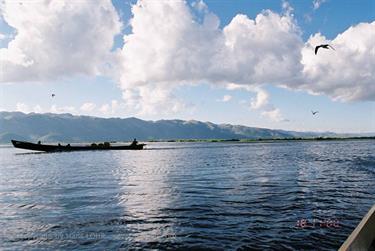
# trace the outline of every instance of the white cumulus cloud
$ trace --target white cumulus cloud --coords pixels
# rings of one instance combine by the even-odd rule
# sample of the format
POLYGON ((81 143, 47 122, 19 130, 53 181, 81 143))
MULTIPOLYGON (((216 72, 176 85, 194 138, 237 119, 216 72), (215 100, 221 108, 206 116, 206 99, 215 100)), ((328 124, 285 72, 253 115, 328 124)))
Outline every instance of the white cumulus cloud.
POLYGON ((301 60, 300 49, 303 45, 298 27, 294 23, 292 17, 280 15, 269 11, 262 12, 253 20, 242 14, 235 16, 231 22, 223 29, 219 29, 219 17, 207 11, 204 15, 203 21, 199 22, 193 15, 188 5, 183 1, 166 1, 140 1, 132 7, 133 17, 130 22, 132 32, 124 37, 124 45, 119 56, 121 63, 118 76, 124 96, 126 102, 138 104, 143 111, 151 110, 158 106, 175 110, 184 104, 178 104, 171 94, 175 87, 182 84, 192 84, 202 82, 220 85, 231 83, 246 85, 274 84, 296 78, 295 74, 302 71, 302 66, 297 63, 301 60))
POLYGON ((126 111, 126 104, 118 101, 119 100, 111 100, 111 102, 106 104, 104 104, 97 110, 104 115, 113 115, 119 112, 123 112, 126 111))
POLYGON ((205 4, 203 0, 195 0, 197 1, 193 1, 191 5, 193 5, 191 6, 199 11, 202 11, 203 12, 208 10, 208 6, 205 4))
POLYGON ((220 99, 217 101, 224 102, 229 102, 232 98, 232 96, 230 95, 225 95, 220 99))
POLYGON ((325 0, 313 0, 313 9, 315 10, 319 9, 321 5, 325 2, 327 1, 325 0))
MULTIPOLYGON (((283 2, 284 14, 279 14, 269 11, 263 11, 253 19, 241 14, 236 15, 227 26, 220 28, 218 17, 206 9, 202 23, 197 19, 184 1, 154 1, 140 0, 132 8, 133 17, 130 22, 132 32, 124 37, 124 45, 119 56, 121 63, 118 77, 126 102, 141 106, 155 107, 162 106, 164 99, 170 103, 166 107, 171 107, 173 89, 180 85, 187 84, 207 83, 226 86, 231 83, 248 87, 252 89, 267 85, 306 90, 311 93, 327 95, 336 100, 348 101, 355 100, 375 100, 374 63, 374 23, 365 23, 351 27, 331 41, 318 34, 312 35, 307 42, 303 42, 300 30, 291 13, 294 9, 285 1, 283 2), (320 50, 318 55, 314 55, 314 47, 322 43, 331 43, 337 51, 320 50), (155 97, 147 94, 153 93, 155 97)), ((320 5, 323 1, 316 1, 316 5, 320 5)), ((273 114, 277 113, 274 107, 273 114)))
MULTIPOLYGON (((225 88, 239 88, 256 93, 256 97, 251 104, 252 108, 275 120, 282 120, 280 109, 272 105, 268 94, 264 90, 265 86, 276 86, 328 96, 335 100, 350 101, 375 100, 375 22, 358 24, 349 28, 331 40, 318 33, 312 35, 305 43, 302 38, 302 33, 293 16, 293 8, 287 1, 282 1, 283 13, 279 14, 266 9, 253 18, 238 13, 225 27, 220 27, 220 20, 202 0, 195 1, 191 6, 184 0, 140 0, 132 6, 132 17, 129 22, 130 32, 123 37, 124 43, 123 48, 111 52, 114 36, 120 32, 121 25, 117 12, 109 0, 100 1, 93 5, 91 1, 10 1, 6 0, 1 3, 1 14, 4 20, 17 31, 14 39, 10 41, 7 48, 0 49, 0 62, 2 66, 1 82, 10 82, 51 79, 79 74, 94 75, 106 73, 118 83, 123 94, 123 101, 104 105, 98 109, 104 113, 113 113, 114 110, 125 109, 133 114, 166 114, 180 111, 188 107, 182 100, 174 95, 174 90, 182 85, 194 85, 205 83, 225 88), (336 50, 320 49, 318 55, 313 54, 315 46, 324 43, 330 43, 336 50), (108 67, 114 70, 105 71, 108 67)), ((319 7, 324 1, 315 0, 313 6, 319 7)))
POLYGON ((87 102, 83 104, 82 105, 80 108, 81 111, 86 112, 91 112, 95 109, 96 105, 95 104, 90 102, 87 102))
POLYGON ((262 115, 266 117, 267 117, 273 121, 277 122, 286 121, 283 117, 280 109, 275 107, 274 105, 269 102, 269 93, 264 90, 260 88, 253 89, 256 93, 256 97, 252 100, 250 104, 250 108, 254 110, 260 110, 262 115))
POLYGON ((42 108, 40 105, 35 105, 33 109, 34 112, 37 113, 41 113, 43 109, 42 108))
POLYGON ((269 102, 269 94, 265 91, 261 89, 258 89, 257 92, 256 96, 251 102, 251 108, 254 109, 264 109, 268 106, 269 102))
POLYGON ((22 102, 17 102, 16 105, 16 111, 22 112, 25 113, 32 113, 30 112, 41 113, 42 111, 42 107, 39 105, 38 104, 33 106, 28 105, 22 102))
POLYGON ((273 121, 278 122, 285 122, 290 120, 288 120, 283 118, 283 117, 279 108, 276 108, 272 107, 272 108, 262 111, 262 115, 267 117, 273 121))
POLYGON ((7 37, 8 36, 2 33, 0 33, 0 41, 6 39, 7 37))
MULTIPOLYGON (((335 100, 347 101, 364 100, 375 100, 375 22, 370 23, 361 23, 355 26, 349 28, 331 41, 327 39, 322 35, 318 33, 310 37, 302 51, 303 74, 305 83, 298 87, 317 94, 323 94, 329 96, 335 100), (327 43, 333 46, 335 50, 331 50, 319 49, 318 55, 314 55, 314 46, 327 43)), ((295 86, 289 85, 293 88, 295 86)))
POLYGON ((7 24, 15 29, 16 34, 7 47, 0 49, 0 63, 2 67, 2 73, 0 77, 0 82, 35 81, 53 79, 80 74, 95 75, 102 73, 106 65, 111 59, 110 51, 112 47, 114 35, 119 33, 121 25, 118 15, 110 0, 104 0, 96 2, 88 1, 67 1, 55 0, 47 1, 3 0, 0 5, 2 17, 7 24))
POLYGON ((60 107, 56 105, 52 105, 49 110, 49 112, 54 113, 72 113, 72 114, 76 113, 77 109, 73 106, 64 106, 60 107))
POLYGON ((30 109, 29 106, 24 103, 20 102, 17 102, 16 107, 16 111, 22 112, 24 113, 28 113, 32 111, 30 109))

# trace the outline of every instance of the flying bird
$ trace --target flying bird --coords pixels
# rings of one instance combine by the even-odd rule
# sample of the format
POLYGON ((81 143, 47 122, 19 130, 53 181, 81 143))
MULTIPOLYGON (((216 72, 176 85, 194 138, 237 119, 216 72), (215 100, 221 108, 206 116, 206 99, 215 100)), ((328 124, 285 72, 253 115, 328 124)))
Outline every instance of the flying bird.
POLYGON ((316 112, 312 111, 311 110, 312 115, 314 115, 318 113, 320 111, 314 111, 316 112))
POLYGON ((317 53, 319 49, 319 48, 330 49, 330 48, 334 50, 335 50, 331 45, 327 44, 322 44, 315 47, 315 55, 317 55, 317 53))

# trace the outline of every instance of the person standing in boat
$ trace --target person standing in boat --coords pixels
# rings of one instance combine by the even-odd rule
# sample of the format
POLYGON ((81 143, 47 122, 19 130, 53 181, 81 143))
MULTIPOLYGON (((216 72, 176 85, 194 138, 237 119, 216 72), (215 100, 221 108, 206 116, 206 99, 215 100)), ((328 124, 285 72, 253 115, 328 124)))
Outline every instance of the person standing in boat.
POLYGON ((138 143, 138 142, 135 137, 133 141, 131 144, 133 146, 137 145, 138 143))

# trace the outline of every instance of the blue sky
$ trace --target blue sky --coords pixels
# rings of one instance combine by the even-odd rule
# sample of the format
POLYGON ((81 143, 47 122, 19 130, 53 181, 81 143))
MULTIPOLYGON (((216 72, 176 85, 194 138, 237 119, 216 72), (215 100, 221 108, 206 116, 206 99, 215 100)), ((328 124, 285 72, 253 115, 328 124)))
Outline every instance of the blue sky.
POLYGON ((260 1, 188 1, 175 8, 174 2, 160 1, 164 8, 154 7, 155 3, 141 8, 131 8, 137 1, 114 0, 104 4, 113 19, 109 21, 101 21, 101 11, 90 10, 96 6, 88 3, 74 10, 37 4, 10 4, 2 6, 0 25, 0 42, 3 78, 0 83, 0 109, 5 111, 44 112, 69 112, 76 114, 106 117, 124 117, 135 116, 146 120, 169 119, 191 119, 221 123, 241 124, 251 126, 303 131, 375 132, 374 49, 371 40, 375 43, 375 31, 371 25, 375 20, 375 2, 370 0, 282 1, 271 0, 260 1), (277 70, 272 61, 262 62, 262 54, 273 59, 282 57, 292 64, 287 68, 288 74, 282 68, 276 77, 272 77, 273 71, 268 69, 265 74, 244 74, 243 71, 257 69, 260 65, 277 70), (269 10, 276 15, 264 14, 264 22, 287 22, 275 30, 275 38, 268 25, 255 27, 242 25, 262 14, 265 10, 269 10), (246 36, 246 29, 255 30, 277 41, 259 49, 246 46, 259 43, 257 36, 246 36), (336 46, 336 51, 322 51, 321 61, 307 53, 322 40, 336 46), (234 44, 230 54, 225 54, 223 62, 213 61, 224 45, 216 47, 224 38, 226 47, 233 36, 238 46, 234 44), (40 17, 41 9, 60 19, 52 22, 46 17, 40 17), (289 45, 278 53, 277 43, 296 41, 296 45, 289 45), (75 14, 71 25, 64 20, 65 11, 75 14), (164 12, 167 7, 181 12, 181 17, 164 12), (24 17, 19 18, 14 15, 25 7, 29 8, 24 17), (227 62, 230 66, 227 74, 221 67, 227 62), (186 64, 190 69, 176 66, 174 62, 186 64), (195 20, 196 24, 184 23, 185 18, 195 20), (22 24, 32 20, 36 21, 25 28, 22 24), (124 34, 130 38, 127 46, 123 39, 124 34), (30 49, 20 46, 28 40, 30 49), (203 56, 195 51, 211 51, 203 56), (301 53, 305 63, 298 65, 301 53), (313 116, 310 110, 319 110, 318 114, 313 116), (48 29, 47 22, 52 26, 56 33, 48 29), (23 57, 13 47, 20 47, 23 57), (234 18, 243 13, 247 18, 234 18), (358 33, 350 33, 351 25, 358 33), (336 61, 341 66, 342 71, 334 65, 336 61), (222 73, 225 81, 216 77, 222 73), (67 44, 76 50, 68 51, 67 44), (358 48, 351 48, 351 44, 358 44, 358 48), (250 56, 240 57, 248 51, 250 56), (324 67, 331 69, 324 73, 324 67), (237 70, 239 65, 245 70, 237 70), (57 94, 53 99, 51 93, 57 94))

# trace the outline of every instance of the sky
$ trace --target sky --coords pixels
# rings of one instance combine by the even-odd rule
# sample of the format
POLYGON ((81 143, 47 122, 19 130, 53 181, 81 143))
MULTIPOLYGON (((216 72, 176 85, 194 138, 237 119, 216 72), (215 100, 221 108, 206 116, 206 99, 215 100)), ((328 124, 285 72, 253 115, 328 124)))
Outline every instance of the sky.
POLYGON ((172 119, 196 120, 299 131, 324 131, 356 133, 375 132, 375 1, 369 0, 238 0, 234 1, 224 0, 170 0, 100 0, 96 1, 86 0, 69 1, 57 0, 5 0, 0 2, 0 110, 7 111, 68 113, 104 117, 136 117, 147 120, 172 119), (334 49, 320 48, 316 56, 313 49, 320 44, 330 44, 334 49), (313 116, 311 111, 320 111, 313 116))

